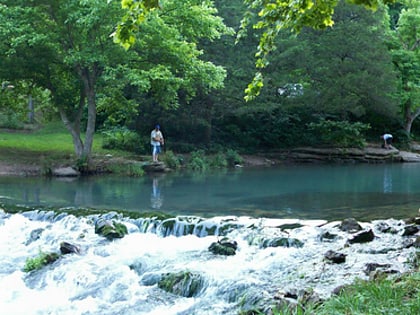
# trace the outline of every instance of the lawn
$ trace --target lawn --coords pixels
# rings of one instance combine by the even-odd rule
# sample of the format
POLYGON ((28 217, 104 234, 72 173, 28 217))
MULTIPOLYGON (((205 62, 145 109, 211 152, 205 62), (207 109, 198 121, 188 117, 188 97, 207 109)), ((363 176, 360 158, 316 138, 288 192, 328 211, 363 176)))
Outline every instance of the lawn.
MULTIPOLYGON (((0 161, 33 164, 38 163, 40 158, 54 160, 68 160, 75 159, 74 149, 71 135, 65 128, 61 122, 55 122, 33 130, 0 130, 0 161)), ((102 149, 102 134, 97 133, 94 138, 94 142, 92 150, 93 154, 104 155, 110 153, 114 155, 119 155, 123 156, 128 154, 123 152, 106 150, 102 149)))

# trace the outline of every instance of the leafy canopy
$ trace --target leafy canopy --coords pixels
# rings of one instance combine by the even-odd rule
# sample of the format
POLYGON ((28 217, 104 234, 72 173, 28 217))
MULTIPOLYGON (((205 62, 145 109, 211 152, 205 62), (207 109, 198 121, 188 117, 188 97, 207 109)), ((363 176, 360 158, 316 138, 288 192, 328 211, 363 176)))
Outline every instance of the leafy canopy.
MULTIPOLYGON (((257 48, 255 65, 258 70, 253 79, 246 90, 246 100, 250 100, 256 97, 260 92, 263 86, 263 76, 261 70, 268 65, 267 55, 275 49, 275 40, 280 30, 287 29, 297 33, 301 31, 303 27, 309 27, 317 29, 321 29, 329 27, 333 25, 332 15, 339 0, 243 0, 248 9, 243 18, 241 24, 241 29, 238 33, 238 40, 244 36, 246 32, 246 28, 250 25, 257 29, 263 30, 259 40, 259 44, 257 48)), ((165 0, 145 0, 141 1, 127 0, 121 0, 122 8, 126 9, 126 14, 119 25, 115 34, 116 41, 127 48, 133 45, 136 37, 135 35, 139 25, 147 19, 147 15, 152 11, 162 8, 165 4, 165 0)), ((382 3, 392 3, 396 0, 347 0, 348 2, 364 6, 367 8, 375 10, 382 3)), ((202 1, 202 5, 208 5, 209 1, 202 1)))

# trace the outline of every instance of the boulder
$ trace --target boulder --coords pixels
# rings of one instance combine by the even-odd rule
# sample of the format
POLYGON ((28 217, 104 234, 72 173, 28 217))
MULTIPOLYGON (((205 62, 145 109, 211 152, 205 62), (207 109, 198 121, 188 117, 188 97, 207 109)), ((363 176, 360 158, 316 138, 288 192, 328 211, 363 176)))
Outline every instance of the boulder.
POLYGON ((52 174, 53 176, 62 177, 76 177, 80 175, 80 172, 71 167, 61 167, 52 170, 52 174))
POLYGON ((339 228, 341 231, 348 232, 352 233, 355 232, 362 230, 362 228, 360 224, 353 218, 347 218, 349 219, 344 219, 340 225, 339 228))
POLYGON ((67 242, 61 242, 60 245, 60 251, 64 256, 64 254, 68 254, 73 253, 80 254, 80 247, 79 247, 76 245, 71 244, 67 242))
POLYGON ((128 232, 127 228, 124 224, 113 221, 112 222, 107 220, 101 219, 99 219, 95 224, 95 233, 103 236, 110 240, 117 238, 123 238, 128 232))
POLYGON ((203 280, 201 276, 188 271, 184 272, 172 273, 165 273, 158 282, 158 287, 170 293, 185 297, 191 297, 195 296, 199 293, 203 286, 203 280))
POLYGON ((169 168, 162 162, 152 162, 154 163, 150 163, 143 165, 143 169, 144 171, 149 173, 158 172, 165 172, 169 171, 169 168))
POLYGON ((374 238, 375 236, 372 230, 370 229, 366 231, 362 231, 353 235, 348 241, 351 244, 358 243, 362 243, 371 242, 374 238))
POLYGON ((330 262, 338 264, 343 263, 344 263, 346 259, 346 255, 342 253, 335 252, 335 251, 330 250, 326 252, 324 256, 326 260, 330 261, 330 262))
POLYGON ((299 248, 303 247, 304 243, 298 239, 285 237, 275 237, 277 238, 270 239, 266 239, 262 242, 261 246, 262 248, 273 247, 294 247, 299 248))
POLYGON ((230 256, 231 255, 236 255, 237 243, 238 242, 230 240, 226 238, 222 238, 224 239, 212 243, 209 248, 209 251, 213 253, 213 254, 230 256))

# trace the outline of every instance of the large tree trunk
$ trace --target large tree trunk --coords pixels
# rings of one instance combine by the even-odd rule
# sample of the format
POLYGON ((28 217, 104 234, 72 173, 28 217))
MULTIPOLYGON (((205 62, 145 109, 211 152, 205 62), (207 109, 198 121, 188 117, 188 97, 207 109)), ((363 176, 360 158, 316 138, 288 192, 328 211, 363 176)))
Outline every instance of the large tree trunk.
POLYGON ((66 112, 63 108, 59 107, 60 116, 66 128, 70 133, 72 137, 75 152, 77 159, 81 159, 83 156, 83 151, 84 147, 83 142, 80 135, 80 128, 81 120, 85 103, 85 93, 83 89, 81 89, 79 99, 79 105, 77 111, 73 117, 73 121, 70 120, 66 112))
POLYGON ((88 92, 87 90, 88 112, 87 126, 86 129, 85 142, 83 152, 83 157, 87 159, 89 159, 91 155, 93 143, 94 133, 95 135, 96 115, 96 101, 95 97, 96 95, 95 90, 93 86, 90 86, 88 92))
POLYGON ((414 121, 420 114, 420 108, 416 108, 416 109, 417 110, 413 111, 410 100, 409 99, 403 107, 404 109, 404 129, 407 135, 411 135, 411 131, 412 125, 414 121))

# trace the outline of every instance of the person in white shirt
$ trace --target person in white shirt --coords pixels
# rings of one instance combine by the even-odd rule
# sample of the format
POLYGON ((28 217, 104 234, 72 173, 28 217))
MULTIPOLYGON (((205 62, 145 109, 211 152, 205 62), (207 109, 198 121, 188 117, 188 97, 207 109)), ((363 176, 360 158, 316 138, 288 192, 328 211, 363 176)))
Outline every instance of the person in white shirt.
POLYGON ((154 127, 156 128, 152 130, 151 135, 152 154, 153 162, 158 162, 158 158, 160 153, 161 153, 161 147, 164 143, 164 140, 162 132, 160 130, 160 125, 158 124, 154 127))
POLYGON ((381 137, 384 141, 383 145, 382 143, 382 148, 390 149, 391 147, 391 145, 393 137, 391 134, 386 133, 381 136, 381 137))

